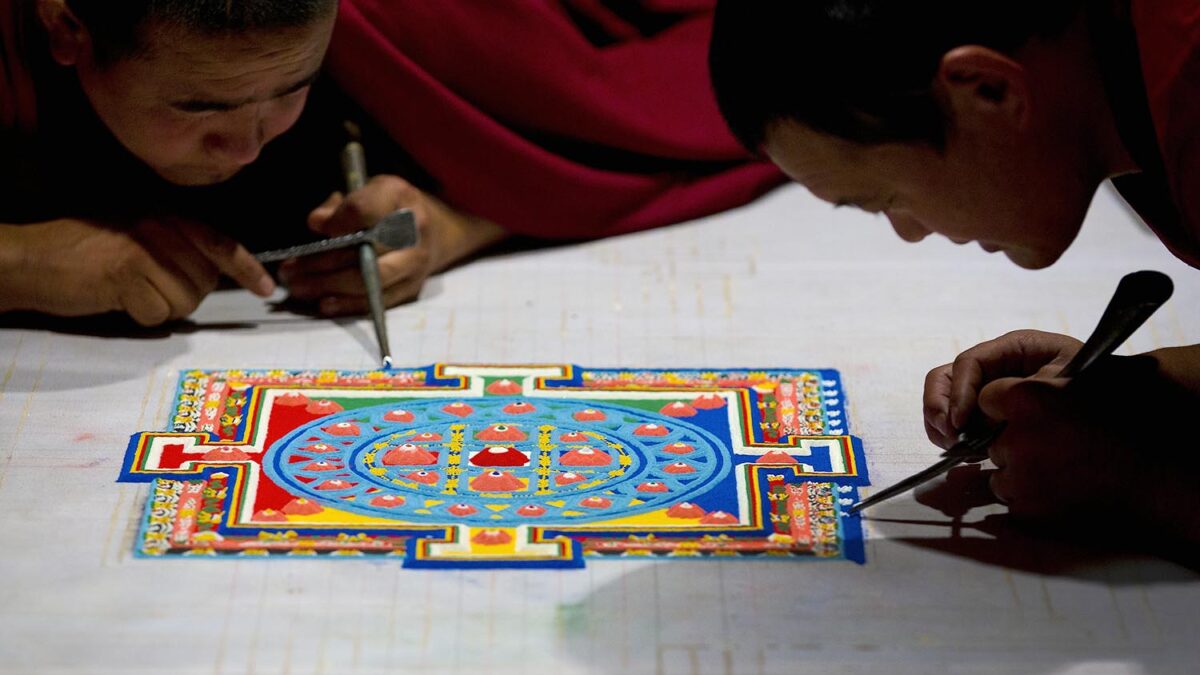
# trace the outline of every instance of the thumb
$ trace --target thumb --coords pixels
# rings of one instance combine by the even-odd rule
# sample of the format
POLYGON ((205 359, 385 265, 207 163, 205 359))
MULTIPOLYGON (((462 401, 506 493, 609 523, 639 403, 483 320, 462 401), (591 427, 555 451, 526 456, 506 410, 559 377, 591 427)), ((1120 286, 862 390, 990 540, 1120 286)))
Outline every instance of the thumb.
POLYGON ((317 233, 332 236, 332 232, 328 231, 331 218, 343 202, 344 198, 341 192, 334 192, 327 200, 311 212, 308 218, 307 222, 309 229, 317 233))

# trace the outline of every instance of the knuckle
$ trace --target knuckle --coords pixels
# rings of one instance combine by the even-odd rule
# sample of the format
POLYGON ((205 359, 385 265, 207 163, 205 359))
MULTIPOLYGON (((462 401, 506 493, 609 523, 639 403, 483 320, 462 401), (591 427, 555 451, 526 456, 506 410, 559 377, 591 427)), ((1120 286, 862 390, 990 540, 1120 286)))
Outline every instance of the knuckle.
POLYGON ((365 196, 359 192, 351 195, 341 202, 338 208, 338 214, 339 218, 363 225, 369 213, 369 207, 365 196))
POLYGON ((923 417, 930 423, 941 420, 945 413, 943 408, 937 401, 926 399, 922 407, 923 417))
POLYGON ((1027 340, 1043 334, 1041 332, 1033 329, 1017 329, 1008 332, 1001 336, 998 340, 1027 340))
POLYGON ((210 251, 223 257, 227 257, 232 255, 236 252, 238 245, 236 241, 217 232, 211 228, 202 226, 198 226, 191 229, 197 242, 201 247, 210 251))
POLYGON ((204 295, 213 292, 218 287, 220 280, 220 272, 214 266, 203 266, 196 281, 197 285, 204 295))
POLYGON ((156 263, 152 257, 144 248, 131 242, 131 245, 124 247, 113 257, 109 270, 110 276, 120 281, 129 281, 145 275, 156 263))
POLYGON ((378 189, 402 203, 412 201, 419 192, 411 183, 393 175, 381 175, 372 179, 371 183, 378 189))
POLYGON ((948 375, 952 368, 952 364, 944 364, 929 370, 925 377, 925 382, 927 389, 938 381, 948 376, 948 375))
POLYGON ((975 350, 980 349, 981 345, 958 354, 955 358, 948 366, 951 371, 959 370, 968 365, 974 363, 977 359, 975 350))

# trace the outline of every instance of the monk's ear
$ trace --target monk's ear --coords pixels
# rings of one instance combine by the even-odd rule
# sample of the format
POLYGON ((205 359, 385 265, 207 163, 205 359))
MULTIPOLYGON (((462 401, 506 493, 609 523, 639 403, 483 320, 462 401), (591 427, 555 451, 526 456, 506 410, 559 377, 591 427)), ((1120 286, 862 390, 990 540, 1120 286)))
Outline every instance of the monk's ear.
POLYGON ((56 62, 65 66, 75 66, 91 48, 90 35, 86 28, 66 4, 64 0, 37 0, 38 15, 47 32, 51 54, 56 62))
POLYGON ((1024 67, 1018 62, 1003 53, 980 46, 960 46, 946 53, 942 58, 934 84, 950 107, 956 126, 966 126, 975 123, 991 126, 996 124, 1009 125, 1017 129, 1025 128, 1029 120, 1029 88, 1024 67))

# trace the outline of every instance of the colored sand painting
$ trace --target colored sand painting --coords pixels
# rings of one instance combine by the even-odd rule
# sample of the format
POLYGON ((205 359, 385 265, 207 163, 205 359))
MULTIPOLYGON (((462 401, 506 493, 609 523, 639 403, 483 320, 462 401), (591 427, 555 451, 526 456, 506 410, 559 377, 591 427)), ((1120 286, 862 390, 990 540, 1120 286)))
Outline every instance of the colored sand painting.
POLYGON ((633 557, 846 559, 864 562, 861 522, 843 512, 867 480, 860 442, 849 434, 839 374, 830 370, 613 370, 570 366, 464 366, 439 364, 421 369, 376 371, 192 371, 180 376, 170 431, 134 434, 119 481, 152 483, 136 546, 140 556, 271 556, 396 557, 407 567, 580 567, 588 558, 633 557))

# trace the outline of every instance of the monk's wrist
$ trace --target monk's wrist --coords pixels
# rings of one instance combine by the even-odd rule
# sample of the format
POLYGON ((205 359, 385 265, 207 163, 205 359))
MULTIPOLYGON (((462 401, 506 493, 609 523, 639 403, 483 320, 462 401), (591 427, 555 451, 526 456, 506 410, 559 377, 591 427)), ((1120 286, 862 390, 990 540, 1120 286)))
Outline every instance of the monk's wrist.
POLYGON ((449 222, 442 245, 438 247, 440 255, 435 263, 435 270, 442 270, 476 253, 507 238, 510 234, 497 224, 485 219, 471 216, 455 211, 451 207, 443 205, 446 210, 449 222))
POLYGON ((31 285, 38 282, 32 278, 33 271, 30 267, 28 249, 28 231, 26 226, 0 224, 0 312, 31 309, 31 285))

